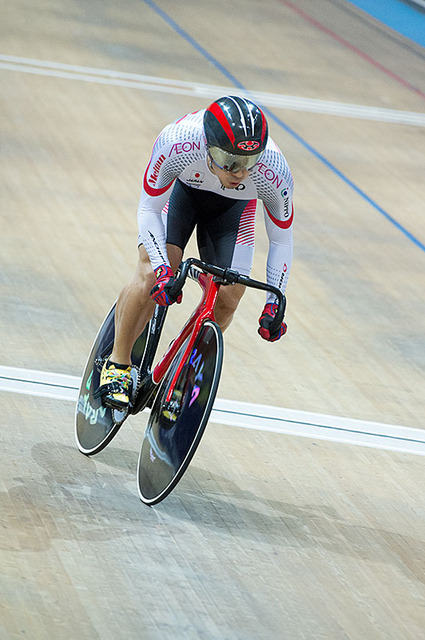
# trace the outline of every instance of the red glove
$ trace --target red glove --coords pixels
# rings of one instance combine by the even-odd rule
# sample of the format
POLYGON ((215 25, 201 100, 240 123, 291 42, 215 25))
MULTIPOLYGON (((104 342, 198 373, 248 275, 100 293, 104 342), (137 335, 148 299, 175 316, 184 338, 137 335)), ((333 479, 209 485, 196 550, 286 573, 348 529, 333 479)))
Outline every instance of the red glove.
POLYGON ((287 330, 287 326, 285 322, 283 322, 276 332, 271 334, 269 328, 272 321, 278 309, 278 304, 267 303, 264 308, 261 317, 259 318, 259 322, 260 326, 258 330, 259 335, 264 339, 268 341, 273 342, 278 340, 285 334, 287 330))
POLYGON ((151 298, 160 306, 168 306, 176 302, 179 303, 182 301, 182 292, 176 297, 170 294, 170 290, 175 281, 174 273, 169 265, 163 264, 154 270, 157 280, 156 284, 152 289, 150 293, 151 298))

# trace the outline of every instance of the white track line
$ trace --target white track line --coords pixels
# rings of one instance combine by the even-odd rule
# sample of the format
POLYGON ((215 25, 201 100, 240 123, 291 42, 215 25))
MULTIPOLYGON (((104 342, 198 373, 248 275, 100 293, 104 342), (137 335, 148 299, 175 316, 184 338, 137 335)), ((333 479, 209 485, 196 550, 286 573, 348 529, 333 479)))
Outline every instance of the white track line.
MULTIPOLYGON (((221 399, 217 398, 210 419, 214 423, 323 440, 420 455, 425 455, 425 430, 346 418, 263 405, 221 399)), ((81 378, 69 375, 0 366, 0 391, 4 391, 76 402, 81 378)))
MULTIPOLYGON (((0 54, 0 68, 6 70, 67 79, 118 86, 142 90, 215 99, 221 96, 236 91, 234 87, 216 86, 142 75, 95 68, 0 54)), ((425 127, 425 113, 414 112, 305 98, 294 96, 252 91, 242 91, 238 89, 239 94, 247 96, 265 106, 299 111, 393 123, 425 127)))

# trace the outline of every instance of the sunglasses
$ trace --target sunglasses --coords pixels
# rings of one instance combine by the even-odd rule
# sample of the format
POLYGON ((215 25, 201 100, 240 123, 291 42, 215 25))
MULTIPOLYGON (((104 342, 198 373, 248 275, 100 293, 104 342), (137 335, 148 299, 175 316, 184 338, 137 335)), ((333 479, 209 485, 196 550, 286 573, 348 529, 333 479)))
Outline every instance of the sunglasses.
POLYGON ((218 147, 212 147, 214 146, 208 148, 208 152, 215 165, 228 172, 235 173, 244 169, 248 170, 252 169, 259 160, 263 154, 263 151, 256 154, 248 155, 231 154, 218 147))

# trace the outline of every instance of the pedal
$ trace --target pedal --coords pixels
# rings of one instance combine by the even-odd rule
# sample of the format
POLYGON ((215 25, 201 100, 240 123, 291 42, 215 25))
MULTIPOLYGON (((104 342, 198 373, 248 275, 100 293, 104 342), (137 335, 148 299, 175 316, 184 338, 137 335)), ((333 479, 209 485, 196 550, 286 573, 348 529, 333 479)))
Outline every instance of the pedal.
POLYGON ((167 405, 161 412, 161 425, 165 428, 171 428, 176 422, 180 414, 181 410, 182 391, 174 388, 171 400, 167 405))
MULTIPOLYGON (((109 394, 118 393, 121 391, 121 385, 117 382, 113 382, 108 384, 100 387, 94 391, 93 396, 96 399, 100 399, 103 406, 120 411, 126 412, 129 406, 129 403, 123 403, 112 398, 107 397, 109 394)), ((131 394, 131 389, 129 389, 129 394, 131 394)))

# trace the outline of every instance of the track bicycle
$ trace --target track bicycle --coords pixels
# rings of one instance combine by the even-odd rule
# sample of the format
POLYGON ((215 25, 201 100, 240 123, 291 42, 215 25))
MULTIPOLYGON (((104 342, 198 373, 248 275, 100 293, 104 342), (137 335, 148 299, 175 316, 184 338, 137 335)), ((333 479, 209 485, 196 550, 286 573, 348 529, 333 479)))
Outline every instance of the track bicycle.
POLYGON ((275 287, 240 274, 232 269, 212 266, 193 257, 181 263, 170 293, 175 297, 181 292, 188 277, 198 282, 202 290, 201 300, 179 333, 155 366, 153 364, 168 308, 156 305, 153 316, 135 343, 132 353, 132 390, 128 409, 122 411, 104 406, 96 394, 104 361, 111 353, 115 335, 115 304, 111 309, 101 327, 91 350, 82 378, 76 410, 75 430, 77 445, 80 451, 87 455, 94 455, 110 443, 129 414, 136 414, 147 407, 151 409, 138 461, 137 472, 139 498, 146 504, 152 505, 161 501, 171 492, 185 472, 198 446, 206 426, 218 388, 223 359, 223 338, 220 328, 214 319, 214 310, 220 287, 239 283, 251 288, 272 292, 276 297, 278 309, 269 331, 275 332, 284 318, 286 297, 275 287))

